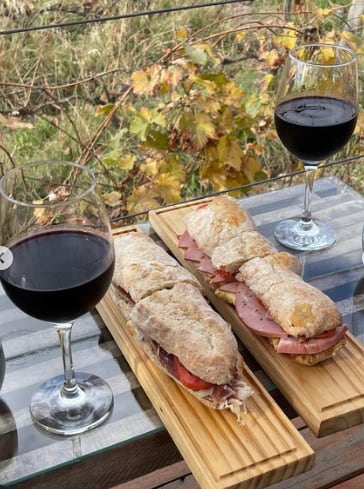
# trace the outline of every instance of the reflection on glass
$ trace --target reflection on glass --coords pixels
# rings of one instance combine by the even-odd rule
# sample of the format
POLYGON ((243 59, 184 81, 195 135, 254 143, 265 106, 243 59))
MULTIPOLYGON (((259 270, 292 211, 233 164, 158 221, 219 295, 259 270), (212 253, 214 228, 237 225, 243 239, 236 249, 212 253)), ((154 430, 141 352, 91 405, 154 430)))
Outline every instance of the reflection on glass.
POLYGON ((358 282, 354 290, 353 295, 353 302, 352 325, 352 333, 364 344, 364 276, 358 282))
MULTIPOLYGON (((7 404, 0 397, 0 462, 4 462, 12 458, 17 453, 18 443, 18 438, 16 426, 14 418, 7 404)), ((1 470, 2 463, 0 466, 0 474, 1 470)))

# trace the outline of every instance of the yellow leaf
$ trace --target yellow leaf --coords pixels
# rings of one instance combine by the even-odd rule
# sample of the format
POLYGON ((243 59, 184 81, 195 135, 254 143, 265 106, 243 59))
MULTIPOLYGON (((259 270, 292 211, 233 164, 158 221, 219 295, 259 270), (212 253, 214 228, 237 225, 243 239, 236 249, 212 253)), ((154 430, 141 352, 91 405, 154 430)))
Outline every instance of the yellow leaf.
POLYGON ((317 16, 322 18, 326 18, 332 15, 332 9, 324 8, 319 8, 317 9, 316 10, 316 14, 317 16))
POLYGON ((148 175, 152 177, 155 177, 158 173, 159 169, 159 165, 157 161, 153 159, 149 158, 148 158, 144 164, 143 162, 140 166, 141 171, 148 175))
POLYGON ((127 208, 129 213, 140 212, 148 211, 148 210, 159 207, 160 203, 157 199, 155 193, 151 188, 146 185, 142 185, 133 190, 132 194, 127 198, 127 208))
POLYGON ((154 65, 149 67, 144 70, 139 70, 133 73, 131 77, 133 84, 133 89, 135 93, 140 95, 147 94, 152 94, 160 79, 160 75, 161 69, 160 65, 154 65))
POLYGON ((223 137, 219 139, 218 146, 218 157, 220 161, 224 164, 232 167, 237 171, 239 171, 241 167, 241 163, 243 156, 244 158, 244 153, 239 144, 236 140, 230 140, 227 136, 223 136, 223 137))
POLYGON ((133 82, 133 86, 134 92, 138 94, 142 94, 146 92, 148 85, 148 81, 149 83, 148 77, 145 71, 141 70, 138 71, 133 73, 131 77, 133 82))
POLYGON ((181 185, 177 178, 173 174, 162 173, 156 180, 154 189, 158 191, 158 192, 164 200, 164 201, 168 203, 180 201, 181 197, 180 193, 181 185))
POLYGON ((255 174, 259 171, 261 170, 261 165, 259 161, 254 158, 247 156, 245 156, 242 166, 243 173, 245 174, 249 181, 254 181, 255 179, 255 174))
POLYGON ((188 34, 187 30, 181 28, 176 30, 176 39, 180 41, 186 39, 188 34))
POLYGON ((284 47, 288 49, 289 49, 293 48, 296 44, 298 34, 292 23, 288 23, 286 27, 292 27, 292 29, 284 29, 282 33, 282 35, 274 37, 274 41, 276 45, 284 47))
POLYGON ((243 41, 246 37, 246 32, 242 31, 236 34, 236 41, 239 42, 243 41))
POLYGON ((120 192, 116 191, 111 191, 113 192, 105 193, 103 195, 103 199, 107 206, 111 207, 115 207, 120 204, 121 194, 120 192))
POLYGON ((118 160, 118 167, 124 170, 132 170, 134 167, 136 160, 136 156, 132 154, 127 154, 118 160))
POLYGON ((276 49, 272 49, 272 50, 262 53, 261 57, 266 63, 270 68, 274 68, 280 65, 282 61, 280 55, 276 49))

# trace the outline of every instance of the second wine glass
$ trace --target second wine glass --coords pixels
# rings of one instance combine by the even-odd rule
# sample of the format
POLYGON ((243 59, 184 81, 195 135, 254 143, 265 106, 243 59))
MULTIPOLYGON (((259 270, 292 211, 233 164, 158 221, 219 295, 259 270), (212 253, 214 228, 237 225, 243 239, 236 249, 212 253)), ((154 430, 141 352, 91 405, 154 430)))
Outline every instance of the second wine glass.
POLYGON ((339 151, 348 142, 354 131, 358 114, 358 83, 356 55, 353 51, 343 46, 327 44, 307 44, 294 47, 289 53, 280 80, 275 111, 275 123, 278 136, 289 152, 302 161, 305 169, 305 184, 304 207, 302 216, 288 219, 279 223, 275 230, 275 237, 282 245, 295 250, 313 251, 324 249, 333 245, 336 239, 334 230, 327 222, 311 218, 311 200, 316 170, 319 164, 339 151))

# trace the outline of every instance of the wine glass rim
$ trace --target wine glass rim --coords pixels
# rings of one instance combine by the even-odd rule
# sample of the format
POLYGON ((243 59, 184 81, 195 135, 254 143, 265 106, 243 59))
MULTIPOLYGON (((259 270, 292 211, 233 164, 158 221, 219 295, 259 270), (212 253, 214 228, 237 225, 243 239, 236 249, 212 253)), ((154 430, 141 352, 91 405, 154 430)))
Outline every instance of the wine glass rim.
POLYGON ((20 172, 32 166, 51 165, 63 165, 79 169, 89 174, 90 178, 90 185, 84 192, 76 197, 70 199, 66 202, 70 203, 81 200, 96 188, 96 177, 94 171, 82 164, 64 160, 37 160, 35 161, 31 161, 22 165, 17 166, 7 171, 0 179, 0 195, 8 201, 18 205, 22 205, 23 207, 38 208, 43 208, 61 206, 66 203, 63 201, 53 201, 46 203, 37 203, 18 200, 9 195, 4 188, 4 184, 7 179, 17 172, 20 172))
POLYGON ((308 65, 315 66, 329 67, 350 65, 356 61, 356 55, 354 51, 348 47, 336 44, 324 43, 307 43, 305 44, 299 44, 290 49, 289 56, 293 59, 298 62, 304 63, 308 65), (350 58, 346 60, 339 60, 334 63, 317 62, 310 60, 303 60, 297 57, 296 53, 299 49, 306 48, 311 48, 309 47, 324 48, 334 48, 341 51, 345 52, 350 55, 350 58))

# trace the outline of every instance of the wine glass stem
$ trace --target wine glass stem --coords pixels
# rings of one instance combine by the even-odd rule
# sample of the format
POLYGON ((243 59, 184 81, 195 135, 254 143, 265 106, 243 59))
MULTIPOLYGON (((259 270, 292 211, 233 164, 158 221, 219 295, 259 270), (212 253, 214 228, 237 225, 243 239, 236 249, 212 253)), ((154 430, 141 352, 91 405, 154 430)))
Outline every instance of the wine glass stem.
POLYGON ((62 395, 67 398, 71 398, 77 395, 79 387, 78 387, 75 374, 72 357, 71 342, 71 334, 73 323, 65 323, 61 324, 57 324, 57 331, 61 348, 64 372, 64 383, 62 391, 62 395))
POLYGON ((305 184, 304 203, 304 207, 303 214, 301 219, 301 223, 304 228, 308 229, 312 227, 311 210, 312 194, 316 173, 316 166, 314 165, 305 164, 305 184))

